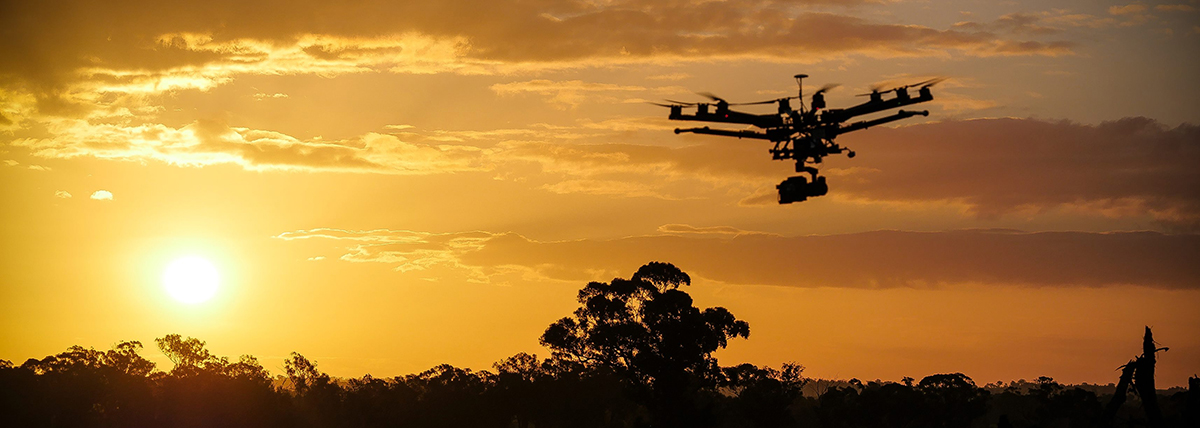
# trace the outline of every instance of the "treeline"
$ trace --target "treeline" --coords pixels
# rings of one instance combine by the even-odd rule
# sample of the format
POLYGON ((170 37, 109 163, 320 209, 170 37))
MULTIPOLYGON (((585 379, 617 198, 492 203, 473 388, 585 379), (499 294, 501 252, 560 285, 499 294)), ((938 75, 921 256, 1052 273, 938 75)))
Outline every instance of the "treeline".
POLYGON ((965 374, 940 374, 898 382, 819 382, 804 378, 801 365, 786 364, 777 369, 746 364, 722 368, 711 354, 732 339, 749 337, 749 326, 723 308, 698 309, 679 287, 690 284, 690 277, 670 264, 649 263, 628 279, 590 283, 579 292, 580 307, 570 316, 552 323, 540 340, 552 353, 545 359, 522 353, 496 363, 491 370, 479 371, 442 365, 420 373, 388 378, 333 379, 305 357, 295 352, 284 363, 285 374, 274 377, 251 355, 234 361, 210 354, 202 341, 173 334, 155 340, 157 346, 175 365, 170 371, 159 371, 143 355, 141 342, 123 342, 105 351, 74 346, 59 354, 18 364, 0 359, 0 427, 502 427, 521 428, 588 427, 1079 427, 1196 426, 1200 379, 1192 378, 1189 391, 1157 395, 1156 413, 1144 412, 1143 400, 1131 392, 1127 400, 1058 384, 1049 377, 1000 389, 979 387, 965 374))

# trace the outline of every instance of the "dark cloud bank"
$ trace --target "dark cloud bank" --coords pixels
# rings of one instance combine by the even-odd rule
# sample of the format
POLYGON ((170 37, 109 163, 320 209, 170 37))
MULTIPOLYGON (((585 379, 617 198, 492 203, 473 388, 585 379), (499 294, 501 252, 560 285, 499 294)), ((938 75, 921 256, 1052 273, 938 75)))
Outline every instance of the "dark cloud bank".
MULTIPOLYGON (((1035 214, 1047 210, 1062 209, 1117 218, 1142 217, 1174 232, 1197 232, 1200 225, 1200 127, 1186 123, 1172 128, 1151 119, 1136 117, 1090 125, 1070 122, 1009 118, 943 121, 896 128, 881 128, 845 136, 838 141, 858 151, 855 159, 833 158, 825 164, 832 195, 872 201, 916 202, 949 201, 965 204, 971 215, 990 218, 1017 213, 1035 214)), ((576 171, 597 170, 659 171, 672 177, 697 177, 774 185, 787 170, 763 156, 764 143, 709 138, 701 145, 673 148, 612 144, 584 145, 527 144, 510 150, 545 162, 570 163, 576 171)), ((773 193, 750 201, 775 206, 773 193)), ((631 173, 624 180, 649 180, 631 173)))
POLYGON ((728 283, 807 287, 879 288, 952 286, 966 283, 1026 286, 1097 286, 1134 285, 1166 289, 1200 290, 1200 235, 1175 235, 1152 232, 1047 232, 1029 233, 1006 230, 972 230, 941 232, 880 231, 841 235, 789 237, 742 231, 727 227, 697 228, 685 225, 671 225, 660 230, 684 233, 609 240, 535 241, 513 233, 470 232, 442 234, 392 230, 350 231, 328 229, 288 232, 278 236, 283 239, 322 239, 353 243, 343 261, 465 268, 487 275, 520 267, 554 279, 571 281, 606 280, 595 275, 621 275, 650 260, 668 261, 699 277, 728 283))
POLYGON ((1105 212, 1112 216, 1149 215, 1165 224, 1195 232, 1200 221, 1200 127, 1186 124, 1171 128, 1147 118, 1126 118, 1093 126, 1062 121, 1052 122, 1027 119, 993 119, 947 122, 874 131, 842 141, 858 150, 861 156, 843 164, 868 169, 836 181, 836 189, 876 200, 931 200, 958 199, 972 205, 974 213, 988 217, 1025 209, 1037 210, 1067 205, 1105 212))
POLYGON ((469 264, 529 266, 554 276, 556 270, 563 275, 598 268, 619 272, 649 260, 668 260, 701 277, 729 283, 811 287, 884 288, 895 287, 919 287, 966 283, 1003 284, 1034 286, 1096 286, 1130 284, 1169 289, 1200 289, 1200 235, 1168 235, 1150 232, 1113 233, 976 231, 926 233, 893 231, 876 232, 827 236, 784 237, 754 234, 727 239, 707 239, 666 236, 629 238, 610 241, 581 241, 538 243, 512 234, 494 238, 477 252, 464 255, 463 261, 469 264))
MULTIPOLYGON (((680 0, 627 0, 605 4, 568 0, 423 0, 390 2, 357 0, 344 2, 263 0, 255 1, 222 0, 169 2, 142 0, 107 1, 6 2, 0 8, 0 75, 16 76, 42 86, 60 83, 81 67, 116 69, 156 70, 223 60, 254 61, 238 52, 193 51, 183 44, 161 42, 162 35, 187 33, 211 35, 214 41, 250 39, 286 44, 307 33, 349 37, 369 37, 413 33, 442 38, 464 37, 470 42, 463 54, 476 59, 529 62, 666 55, 701 57, 732 55, 772 56, 859 54, 891 56, 944 54, 947 49, 974 55, 1060 55, 1070 53, 1073 45, 1067 41, 1018 39, 985 28, 938 29, 920 26, 878 23, 849 15, 806 11, 803 5, 858 4, 857 0, 778 1, 744 0, 699 3, 680 0)), ((325 59, 364 53, 361 49, 351 47, 330 51, 314 48, 308 54, 325 59)))

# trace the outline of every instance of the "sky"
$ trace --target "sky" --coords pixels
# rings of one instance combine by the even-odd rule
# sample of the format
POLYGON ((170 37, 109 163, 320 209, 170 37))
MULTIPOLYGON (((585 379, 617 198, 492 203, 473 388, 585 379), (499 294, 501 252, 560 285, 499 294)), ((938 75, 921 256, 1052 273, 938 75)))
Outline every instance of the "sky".
MULTIPOLYGON (((122 340, 142 340, 149 358, 170 369, 152 339, 174 333, 203 339, 217 356, 255 355, 278 374, 288 353, 297 350, 334 376, 400 376, 444 363, 480 370, 518 352, 549 355, 537 340, 547 326, 576 308, 575 293, 588 282, 629 276, 647 261, 669 261, 691 275, 697 306, 723 306, 751 325, 751 335, 716 354, 723 365, 800 363, 812 377, 892 380, 961 371, 981 383, 1051 376, 1062 382, 1115 383, 1118 368, 1138 353, 1144 325, 1170 350, 1158 357, 1158 385, 1183 385, 1200 367, 1200 83, 1200 2, 745 0, 517 0, 100 2, 0 2, 0 358, 22 363, 79 345, 105 349, 122 340), (831 156, 822 165, 830 194, 788 206, 775 203, 775 185, 794 173, 792 164, 771 160, 767 142, 675 133, 661 100, 704 101, 704 90, 738 103, 795 95, 797 73, 807 73, 806 88, 841 84, 826 95, 831 108, 861 103, 861 93, 940 77, 928 115, 840 136, 857 157, 831 156), (211 301, 188 305, 170 298, 161 279, 168 263, 190 255, 210 260, 222 280, 211 301)), ((769 114, 770 105, 744 109, 769 114)))

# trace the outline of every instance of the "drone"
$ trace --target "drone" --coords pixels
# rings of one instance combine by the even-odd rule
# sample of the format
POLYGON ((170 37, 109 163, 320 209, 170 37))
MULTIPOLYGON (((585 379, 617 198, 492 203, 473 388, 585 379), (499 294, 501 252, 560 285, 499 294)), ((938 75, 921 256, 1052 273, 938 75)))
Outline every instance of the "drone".
POLYGON ((780 205, 803 201, 809 198, 825 195, 828 191, 826 180, 813 165, 820 164, 825 156, 843 153, 853 159, 855 152, 834 142, 839 135, 919 115, 928 116, 928 110, 918 111, 900 110, 888 116, 845 124, 851 118, 933 100, 930 87, 945 79, 937 78, 884 90, 880 87, 873 87, 869 93, 858 95, 870 97, 867 102, 843 109, 826 109, 824 94, 839 85, 833 84, 822 87, 813 94, 808 109, 803 102, 803 79, 809 75, 799 74, 794 76, 799 87, 798 96, 756 102, 732 103, 711 93, 697 93, 710 99, 711 103, 694 103, 666 100, 672 104, 651 103, 665 107, 670 107, 670 120, 713 122, 750 125, 761 130, 733 130, 704 127, 674 129, 675 134, 690 133, 767 140, 775 144, 769 151, 773 160, 794 160, 796 173, 809 173, 811 181, 802 175, 790 177, 776 186, 780 205), (771 114, 754 114, 731 110, 730 106, 760 105, 778 104, 778 112, 771 114), (799 100, 799 109, 791 108, 791 100, 799 100), (684 114, 684 108, 695 108, 695 114, 684 114), (907 90, 917 87, 917 96, 912 96, 907 90), (884 94, 894 95, 884 100, 884 94))

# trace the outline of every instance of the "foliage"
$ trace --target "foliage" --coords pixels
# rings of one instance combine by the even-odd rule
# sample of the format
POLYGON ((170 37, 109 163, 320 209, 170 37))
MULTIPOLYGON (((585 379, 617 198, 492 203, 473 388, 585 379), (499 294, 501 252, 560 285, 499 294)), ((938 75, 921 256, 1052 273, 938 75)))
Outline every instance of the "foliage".
POLYGON ((630 279, 615 278, 609 283, 591 282, 579 292, 577 299, 581 305, 571 317, 565 317, 548 327, 540 342, 551 349, 553 358, 581 364, 585 368, 609 370, 628 382, 632 395, 646 402, 653 424, 660 426, 704 426, 713 422, 705 402, 713 398, 707 393, 721 381, 722 373, 712 353, 727 346, 729 339, 749 336, 749 326, 722 307, 701 310, 692 305, 692 298, 678 287, 691 283, 689 275, 669 263, 652 262, 640 268, 630 279))
MULTIPOLYGON (((749 326, 722 308, 697 309, 681 287, 691 283, 687 274, 666 263, 650 263, 629 278, 589 284, 579 293, 580 309, 551 325, 541 339, 553 353, 547 360, 523 352, 495 363, 491 372, 439 365, 420 373, 388 378, 335 379, 320 370, 317 363, 295 352, 284 362, 284 376, 274 379, 253 356, 242 356, 235 362, 210 354, 203 341, 174 334, 156 339, 156 344, 175 365, 169 372, 155 371, 155 365, 142 356, 140 342, 120 342, 105 351, 73 346, 58 354, 16 364, 0 359, 0 427, 438 427, 554 428, 559 427, 947 427, 1099 427, 1107 397, 1086 389, 1064 387, 1048 377, 981 388, 962 373, 938 374, 899 382, 813 381, 803 376, 804 367, 790 362, 777 369, 746 364, 721 368, 711 353, 726 346, 729 339, 748 336, 749 326)), ((1164 427, 1197 426, 1200 380, 1194 377, 1190 390, 1159 396, 1164 427)), ((1115 426, 1148 426, 1137 397, 1118 408, 1115 426)))

